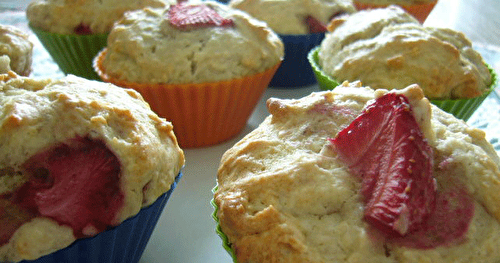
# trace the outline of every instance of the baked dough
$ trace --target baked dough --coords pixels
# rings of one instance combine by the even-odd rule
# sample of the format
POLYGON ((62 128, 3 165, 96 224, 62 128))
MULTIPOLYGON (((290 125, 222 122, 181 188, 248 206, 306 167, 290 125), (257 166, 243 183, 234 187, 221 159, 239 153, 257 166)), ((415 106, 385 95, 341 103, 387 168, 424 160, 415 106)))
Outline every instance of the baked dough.
POLYGON ((470 41, 461 33, 450 29, 427 27, 423 26, 397 6, 363 11, 332 21, 330 28, 332 32, 328 34, 323 41, 318 55, 320 66, 325 73, 340 82, 360 80, 365 85, 377 89, 383 88, 400 89, 412 84, 418 84, 423 89, 426 96, 431 99, 464 99, 477 97, 487 91, 492 81, 490 72, 480 54, 474 50, 470 41))
MULTIPOLYGON (((202 3, 217 12, 223 19, 232 19, 235 25, 231 27, 218 27, 214 26, 197 28, 189 30, 181 30, 171 24, 168 14, 169 8, 147 8, 126 14, 124 18, 115 25, 108 38, 107 52, 102 64, 103 71, 112 78, 138 83, 152 83, 175 84, 212 82, 239 78, 263 72, 280 62, 285 54, 283 44, 276 34, 264 23, 253 18, 243 12, 213 1, 206 1, 202 3)), ((200 2, 194 1, 186 4, 199 6, 200 2)))
POLYGON ((279 34, 309 34, 309 29, 305 21, 308 16, 312 16, 321 23, 328 24, 332 17, 347 14, 354 13, 356 10, 351 0, 289 0, 285 1, 279 0, 233 0, 229 2, 230 6, 244 11, 254 17, 267 23, 269 27, 279 34))
POLYGON ((20 75, 27 76, 31 73, 32 67, 33 43, 29 40, 29 36, 16 27, 7 25, 0 25, 0 73, 7 73, 10 69, 20 75))
POLYGON ((173 0, 94 0, 34 0, 27 6, 26 14, 29 22, 33 27, 53 33, 66 34, 74 34, 76 29, 80 26, 85 26, 93 33, 108 33, 113 25, 113 23, 121 18, 125 12, 138 9, 149 6, 154 7, 162 7, 177 2, 173 0))
MULTIPOLYGON (((117 225, 126 219, 138 213, 140 209, 150 205, 161 195, 169 190, 184 163, 184 154, 177 144, 171 123, 157 116, 137 92, 96 81, 91 81, 70 75, 58 80, 45 79, 37 80, 18 76, 12 73, 0 75, 0 150, 0 197, 18 189, 30 179, 23 169, 24 165, 34 155, 61 143, 80 137, 85 137, 95 141, 101 141, 118 159, 120 166, 120 180, 118 184, 124 200, 113 220, 113 225, 117 225)), ((0 245, 0 261, 18 261, 24 259, 34 259, 67 246, 75 240, 72 229, 46 217, 37 217, 21 226, 6 244, 0 245)))
POLYGON ((430 104, 418 86, 414 85, 398 91, 409 99, 416 120, 434 152, 434 174, 439 188, 446 184, 445 174, 454 176, 465 184, 468 192, 472 197, 475 211, 463 243, 429 249, 414 249, 374 239, 368 225, 363 219, 363 205, 358 177, 351 175, 343 164, 337 160, 335 152, 327 140, 349 125, 368 104, 389 91, 375 90, 361 86, 360 82, 344 83, 331 91, 317 92, 298 100, 268 99, 267 106, 270 114, 261 125, 238 142, 223 155, 217 175, 218 188, 214 195, 214 200, 219 210, 217 214, 222 231, 226 234, 239 262, 435 262, 485 262, 495 263, 500 261, 500 251, 496 249, 500 240, 500 169, 500 159, 490 143, 486 139, 483 131, 469 127, 462 121, 430 104))

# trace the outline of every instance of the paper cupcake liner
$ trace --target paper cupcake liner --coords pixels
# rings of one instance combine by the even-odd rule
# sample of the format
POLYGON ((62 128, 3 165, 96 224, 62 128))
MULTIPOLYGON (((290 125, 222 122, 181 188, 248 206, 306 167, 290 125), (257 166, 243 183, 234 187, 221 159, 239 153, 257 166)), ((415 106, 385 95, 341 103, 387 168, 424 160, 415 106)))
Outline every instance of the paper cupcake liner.
POLYGON ((148 207, 141 209, 139 213, 135 216, 126 220, 119 225, 90 238, 79 239, 69 246, 65 248, 35 260, 29 261, 21 261, 21 263, 59 263, 63 262, 80 263, 134 263, 138 262, 142 255, 160 216, 168 200, 176 186, 182 176, 182 171, 176 177, 169 190, 148 207))
MULTIPOLYGON (((449 113, 462 120, 467 121, 482 103, 497 86, 497 76, 494 70, 487 64, 488 67, 492 76, 492 82, 485 93, 479 97, 468 99, 457 99, 435 100, 430 100, 430 102, 444 111, 449 113)), ((311 50, 308 55, 308 59, 318 81, 318 85, 321 90, 331 90, 339 85, 339 82, 328 76, 320 68, 318 55, 320 47, 318 46, 311 50)))
POLYGON ((69 35, 53 33, 41 30, 31 26, 29 27, 34 33, 59 67, 65 74, 71 74, 93 80, 99 80, 99 76, 95 72, 92 66, 93 60, 99 51, 107 45, 107 40, 108 34, 77 35, 77 34, 69 35))
MULTIPOLYGON (((234 251, 231 247, 231 243, 229 241, 228 237, 224 233, 221 228, 219 219, 217 215, 219 209, 214 200, 213 198, 210 203, 214 209, 212 216, 213 219, 216 223, 215 233, 221 238, 223 248, 226 250, 233 260, 233 263, 238 263, 236 255, 234 251)), ((216 186, 212 189, 212 193, 216 192, 218 187, 216 186)))
POLYGON ((285 54, 284 59, 270 83, 270 87, 275 87, 298 88, 316 83, 316 79, 313 72, 310 67, 307 57, 308 54, 311 49, 319 45, 324 38, 325 33, 314 33, 316 34, 294 35, 279 35, 284 44, 285 54))
POLYGON ((201 147, 213 145, 226 141, 240 133, 246 125, 247 121, 267 87, 280 63, 261 73, 241 78, 225 81, 194 84, 139 84, 115 79, 105 74, 101 66, 107 50, 103 50, 96 58, 94 65, 96 71, 103 81, 109 82, 121 87, 134 89, 139 92, 157 114, 172 122, 179 145, 184 148, 201 147))
MULTIPOLYGON (((405 5, 398 4, 400 7, 417 19, 420 23, 424 23, 428 16, 435 6, 437 2, 437 0, 436 1, 428 3, 405 5)), ((382 5, 362 3, 355 1, 354 0, 354 4, 357 10, 362 10, 380 8, 384 8, 388 6, 389 5, 382 5)))

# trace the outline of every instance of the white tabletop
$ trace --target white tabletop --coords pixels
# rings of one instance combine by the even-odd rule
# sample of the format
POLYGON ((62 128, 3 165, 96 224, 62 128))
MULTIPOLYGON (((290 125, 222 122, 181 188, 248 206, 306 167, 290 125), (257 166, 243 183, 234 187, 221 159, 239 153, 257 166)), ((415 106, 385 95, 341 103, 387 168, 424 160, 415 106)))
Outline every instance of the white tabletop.
MULTIPOLYGON (((226 263, 233 262, 222 246, 222 242, 215 232, 215 223, 212 218, 213 209, 210 203, 213 196, 211 190, 215 186, 217 170, 222 154, 246 134, 257 127, 268 114, 265 104, 266 100, 271 97, 286 98, 299 98, 319 90, 317 85, 294 89, 285 89, 269 88, 261 99, 243 132, 234 139, 212 147, 193 149, 185 149, 186 163, 183 176, 168 202, 164 211, 140 261, 142 263, 163 263, 167 262, 198 263, 205 263, 209 262, 226 263)), ((500 72, 500 43, 500 0, 440 0, 426 21, 424 25, 451 28, 462 32, 472 41, 475 46, 480 47, 491 55, 489 64, 500 72)), ((484 120, 475 113, 469 122, 487 129, 487 138, 499 138, 500 130, 498 125, 492 129, 489 123, 483 124, 484 120)), ((483 102, 483 111, 489 111, 485 107, 494 107, 494 119, 499 119, 498 96, 494 100, 483 102)), ((37 47, 43 60, 50 59, 37 41, 37 47)), ((7 1, 0 1, 0 10, 3 4, 7 1)), ((40 76, 46 73, 34 71, 40 76)), ((3 19, 0 15, 0 24, 3 19)), ((48 69, 54 74, 53 69, 48 69)))

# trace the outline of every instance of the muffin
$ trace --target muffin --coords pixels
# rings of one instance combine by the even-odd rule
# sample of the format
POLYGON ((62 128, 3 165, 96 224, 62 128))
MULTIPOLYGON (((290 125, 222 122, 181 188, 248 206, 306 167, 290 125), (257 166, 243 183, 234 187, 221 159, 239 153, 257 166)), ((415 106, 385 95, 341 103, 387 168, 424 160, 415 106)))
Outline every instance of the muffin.
POLYGON ((238 262, 477 262, 492 263, 500 261, 500 252, 496 248, 500 238, 500 159, 482 131, 471 127, 428 102, 418 85, 413 85, 401 90, 374 90, 361 84, 345 82, 334 90, 317 92, 298 100, 268 99, 267 106, 271 115, 257 128, 229 149, 222 157, 217 176, 217 187, 213 201, 221 235, 227 238, 226 244, 238 262))
POLYGON ((270 28, 279 34, 285 46, 285 58, 282 64, 271 81, 270 86, 275 87, 300 87, 315 84, 316 80, 307 60, 307 54, 314 47, 320 44, 325 35, 326 30, 326 26, 332 18, 355 12, 356 10, 351 0, 290 0, 286 1, 278 0, 233 0, 229 2, 230 6, 244 11, 248 13, 252 16, 267 23, 270 28))
POLYGON ((46 79, 34 80, 11 73, 0 75, 0 201, 0 262, 17 262, 23 260, 36 260, 33 262, 124 262, 137 262, 141 255, 167 200, 181 175, 181 169, 184 163, 184 155, 177 143, 171 123, 157 116, 137 92, 120 88, 111 84, 88 80, 74 76, 68 76, 58 80, 46 79))
POLYGON ((436 0, 353 0, 355 6, 357 10, 362 10, 378 8, 383 8, 387 7, 391 5, 397 5, 404 9, 407 12, 417 19, 420 23, 424 23, 426 19, 438 1, 436 0))
POLYGON ((115 24, 109 36, 107 46, 98 56, 95 61, 95 68, 102 80, 114 83, 119 86, 133 88, 140 92, 149 103, 154 111, 172 122, 181 147, 197 147, 213 145, 227 140, 238 134, 244 127, 249 117, 280 63, 283 56, 283 45, 279 37, 262 22, 254 19, 245 13, 216 2, 184 2, 164 8, 147 8, 126 14, 124 18, 115 24))
POLYGON ((29 39, 28 35, 16 27, 7 25, 0 25, 0 73, 6 73, 11 70, 22 76, 27 76, 31 73, 32 67, 33 43, 29 39))
POLYGON ((99 79, 92 67, 92 61, 95 56, 106 44, 107 36, 114 22, 120 19, 126 11, 138 9, 148 6, 161 7, 176 1, 173 0, 147 0, 143 1, 133 0, 82 0, 78 1, 70 0, 34 0, 28 6, 26 12, 30 27, 64 73, 76 75, 89 79, 99 79))
MULTIPOLYGON (((417 84, 424 90, 424 94, 434 103, 459 118, 467 120, 494 87, 494 77, 480 54, 474 50, 471 43, 462 33, 443 28, 424 27, 403 10, 395 5, 387 8, 362 11, 340 19, 333 20, 330 26, 331 32, 322 42, 317 51, 317 62, 322 73, 339 82, 360 80, 365 85, 377 89, 381 88, 400 89, 412 84, 417 84)), ((327 83, 321 88, 331 88, 336 87, 327 83)))

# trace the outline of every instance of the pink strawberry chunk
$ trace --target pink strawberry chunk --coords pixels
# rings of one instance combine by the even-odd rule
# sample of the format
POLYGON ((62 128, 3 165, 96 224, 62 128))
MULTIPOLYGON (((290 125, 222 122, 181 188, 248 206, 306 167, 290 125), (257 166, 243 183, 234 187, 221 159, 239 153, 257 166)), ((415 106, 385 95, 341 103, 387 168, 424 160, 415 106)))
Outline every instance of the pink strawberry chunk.
POLYGON ((413 115, 412 110, 405 96, 392 93, 388 93, 369 106, 346 128, 340 132, 334 139, 330 139, 337 151, 339 157, 349 168, 353 174, 359 175, 362 179, 362 187, 361 191, 366 203, 364 217, 367 222, 389 236, 403 236, 416 230, 423 224, 435 207, 436 197, 436 183, 432 173, 433 161, 433 150, 427 143, 413 115))
POLYGON ((186 29, 202 27, 215 26, 221 27, 230 26, 234 26, 233 20, 231 19, 224 18, 220 15, 214 10, 206 5, 202 4, 198 5, 190 5, 183 2, 171 6, 168 12, 168 16, 170 24, 177 28, 182 29, 186 29))
MULTIPOLYGON (((115 224, 116 216, 122 206, 124 196, 120 188, 121 165, 118 159, 106 146, 102 141, 85 138, 75 138, 32 156, 23 166, 30 176, 30 180, 13 193, 7 196, 0 197, 6 199, 17 207, 13 211, 19 210, 23 213, 52 218, 60 224, 72 227, 74 233, 77 238, 94 235, 115 224)), ((0 222, 4 222, 2 207, 0 205, 0 222)), ((12 224, 11 235, 16 228, 16 224, 12 224)))
POLYGON ((315 18, 311 16, 307 16, 305 20, 305 22, 307 25, 309 29, 309 33, 322 33, 327 31, 327 29, 326 25, 319 21, 315 18))

